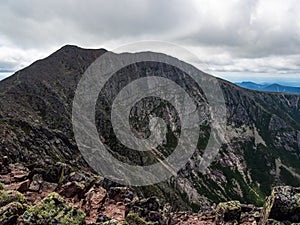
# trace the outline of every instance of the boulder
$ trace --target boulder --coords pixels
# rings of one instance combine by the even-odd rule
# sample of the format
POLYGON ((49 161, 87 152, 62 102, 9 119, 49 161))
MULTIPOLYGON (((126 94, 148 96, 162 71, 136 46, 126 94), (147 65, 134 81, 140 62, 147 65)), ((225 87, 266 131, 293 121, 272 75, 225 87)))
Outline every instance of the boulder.
POLYGON ((129 201, 133 200, 134 195, 132 191, 129 188, 125 187, 110 187, 108 193, 108 197, 111 199, 113 199, 118 202, 119 201, 125 201, 125 200, 129 201))
POLYGON ((280 222, 295 223, 300 223, 300 188, 298 188, 287 186, 279 186, 272 189, 271 195, 267 198, 263 208, 261 221, 260 222, 261 225, 269 224, 268 220, 275 220, 280 222))
POLYGON ((53 165, 52 164, 48 164, 42 163, 44 164, 40 164, 30 167, 33 167, 31 171, 28 176, 31 180, 33 176, 37 174, 39 174, 41 175, 43 180, 52 183, 61 183, 64 176, 70 173, 71 172, 71 168, 65 164, 61 163, 57 163, 53 165))
POLYGON ((50 165, 42 165, 44 166, 37 167, 32 170, 29 175, 30 178, 34 176, 36 174, 41 174, 43 179, 44 180, 50 182, 57 183, 59 182, 60 174, 61 176, 60 168, 50 165))
POLYGON ((16 182, 21 182, 26 180, 27 179, 28 179, 29 172, 28 168, 26 168, 23 164, 17 163, 15 164, 10 164, 11 172, 12 177, 13 175, 13 180, 16 182))
POLYGON ((126 216, 124 223, 124 225, 154 225, 154 222, 146 221, 145 218, 141 217, 139 214, 132 211, 126 216))
POLYGON ((22 204, 26 203, 26 201, 24 195, 17 191, 13 190, 0 190, 0 207, 2 207, 12 202, 18 202, 22 204))
POLYGON ((80 182, 72 181, 74 182, 69 182, 62 186, 60 193, 62 195, 68 198, 69 198, 73 197, 77 195, 81 195, 83 192, 85 188, 85 183, 84 181, 80 182))
POLYGON ((51 193, 41 201, 35 205, 26 210, 22 215, 21 219, 24 225, 37 224, 50 224, 71 225, 78 225, 85 224, 85 213, 73 206, 66 203, 65 200, 56 193, 51 193))
POLYGON ((19 203, 21 202, 12 202, 1 208, 0 209, 0 224, 3 225, 8 225, 17 224, 18 217, 23 214, 23 213, 27 208, 28 207, 24 204, 19 203))
POLYGON ((7 163, 5 159, 4 161, 0 161, 0 175, 4 175, 9 173, 10 171, 11 173, 11 170, 9 166, 8 161, 7 163))
POLYGON ((3 189, 4 190, 0 190, 0 224, 2 225, 6 225, 17 224, 17 220, 19 216, 20 215, 25 211, 27 207, 25 198, 24 197, 20 192, 12 190, 7 191, 3 189))
POLYGON ((30 182, 31 183, 29 179, 28 179, 24 181, 19 183, 17 189, 17 191, 22 192, 22 193, 28 191, 30 186, 30 182))
POLYGON ((9 166, 9 160, 8 156, 3 156, 1 160, 2 165, 7 166, 9 166))
POLYGON ((227 202, 223 202, 219 203, 216 209, 216 217, 215 219, 217 224, 221 224, 224 222, 235 221, 239 221, 241 216, 241 205, 239 201, 231 201, 227 202))
POLYGON ((153 197, 151 197, 151 198, 139 200, 134 201, 126 205, 125 216, 125 220, 124 224, 133 225, 150 225, 155 224, 159 225, 166 224, 167 218, 164 217, 163 207, 161 207, 159 202, 157 198, 153 197))
POLYGON ((41 183, 40 190, 43 192, 52 192, 56 191, 56 190, 58 186, 56 183, 52 183, 45 181, 41 183))
POLYGON ((112 219, 103 223, 98 224, 100 225, 122 225, 116 220, 112 219))
MULTIPOLYGON (((105 200, 107 195, 107 193, 105 189, 101 187, 94 187, 96 188, 91 188, 85 195, 86 207, 85 205, 86 211, 90 213, 93 210, 98 210, 100 206, 101 207, 105 200)), ((104 222, 103 220, 102 222, 104 222)))
POLYGON ((109 221, 111 219, 105 215, 101 214, 99 214, 97 220, 96 221, 97 223, 109 221))
POLYGON ((277 221, 273 219, 269 219, 266 221, 266 225, 287 225, 285 223, 277 221))
POLYGON ((31 182, 29 188, 30 191, 37 192, 41 189, 42 183, 44 182, 41 174, 34 174, 31 179, 31 182))
POLYGON ((96 221, 95 225, 120 225, 119 221, 113 219, 106 216, 107 215, 100 214, 99 215, 96 221))
POLYGON ((118 221, 107 216, 103 214, 99 214, 97 219, 96 223, 89 223, 89 225, 120 225, 122 224, 118 221))

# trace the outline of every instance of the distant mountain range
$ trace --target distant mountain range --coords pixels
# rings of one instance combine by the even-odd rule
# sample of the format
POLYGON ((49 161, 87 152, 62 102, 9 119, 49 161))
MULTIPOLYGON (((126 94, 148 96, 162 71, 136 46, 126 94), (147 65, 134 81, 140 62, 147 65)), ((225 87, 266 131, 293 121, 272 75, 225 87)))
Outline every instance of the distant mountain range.
POLYGON ((281 85, 276 83, 272 84, 259 84, 252 82, 241 82, 235 84, 238 85, 238 86, 252 90, 264 91, 269 92, 278 92, 294 94, 300 94, 300 87, 294 87, 281 85))

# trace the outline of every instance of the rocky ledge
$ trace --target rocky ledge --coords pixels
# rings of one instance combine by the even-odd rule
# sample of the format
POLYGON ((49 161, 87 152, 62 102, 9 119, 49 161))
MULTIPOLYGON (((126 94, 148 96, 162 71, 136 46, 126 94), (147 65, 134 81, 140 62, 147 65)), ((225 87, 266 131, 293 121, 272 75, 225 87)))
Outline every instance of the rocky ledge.
POLYGON ((31 224, 40 225, 50 224, 71 225, 81 224, 102 225, 166 225, 179 224, 183 225, 212 224, 300 224, 300 188, 285 186, 275 187, 262 208, 243 204, 238 201, 222 202, 209 207, 205 206, 198 213, 174 211, 170 203, 162 202, 154 196, 146 198, 136 195, 134 191, 128 187, 122 187, 98 176, 88 169, 79 171, 63 163, 49 164, 45 162, 32 165, 10 164, 5 156, 0 163, 0 225, 7 225, 20 224, 27 225, 31 224))

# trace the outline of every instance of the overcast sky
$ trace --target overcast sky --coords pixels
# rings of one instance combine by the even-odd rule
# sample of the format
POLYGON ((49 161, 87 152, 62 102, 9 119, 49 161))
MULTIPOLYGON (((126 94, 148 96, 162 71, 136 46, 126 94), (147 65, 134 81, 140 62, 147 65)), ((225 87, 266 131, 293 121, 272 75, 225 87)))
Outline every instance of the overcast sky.
MULTIPOLYGON (((300 0, 228 0, 224 1, 218 0, 98 0, 91 1, 53 0, 6 0, 0 4, 0 72, 0 77, 6 76, 38 59, 46 56, 66 44, 74 44, 81 47, 113 49, 129 42, 148 40, 158 40, 171 42, 186 48, 198 56, 202 64, 207 65, 206 71, 233 81, 250 80, 262 82, 277 81, 294 83, 300 86, 300 0)), ((179 54, 174 57, 181 58, 179 54)))

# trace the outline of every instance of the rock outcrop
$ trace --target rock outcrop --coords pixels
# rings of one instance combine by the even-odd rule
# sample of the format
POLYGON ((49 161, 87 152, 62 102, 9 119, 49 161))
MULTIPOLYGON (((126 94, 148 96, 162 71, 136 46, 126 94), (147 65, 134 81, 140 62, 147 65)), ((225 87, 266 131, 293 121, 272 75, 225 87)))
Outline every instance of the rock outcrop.
POLYGON ((228 202, 223 202, 219 203, 216 209, 216 223, 218 224, 222 224, 222 222, 235 221, 239 221, 241 216, 241 205, 239 201, 230 201, 228 202))
POLYGON ((131 188, 122 186, 108 185, 104 178, 97 176, 87 169, 80 171, 70 171, 64 174, 63 178, 59 180, 60 184, 46 181, 41 177, 37 179, 33 176, 27 176, 32 173, 31 166, 28 167, 17 164, 8 164, 10 173, 1 175, 0 176, 0 199, 0 225, 13 225, 17 224, 28 225, 32 224, 41 225, 47 224, 76 225, 84 224, 91 225, 196 225, 234 224, 253 225, 260 223, 261 225, 272 224, 281 224, 286 225, 299 223, 300 188, 285 186, 279 186, 274 188, 271 194, 266 200, 263 208, 243 204, 238 201, 221 202, 217 204, 203 205, 197 213, 193 213, 190 211, 179 211, 168 203, 154 196, 149 197, 137 196, 131 188), (30 189, 25 190, 21 193, 17 191, 19 184, 29 179, 30 187, 34 180, 39 180, 40 189, 36 190, 30 189), (70 188, 71 182, 80 182, 80 188, 70 188))
POLYGON ((41 201, 35 205, 28 208, 22 215, 19 221, 19 223, 26 225, 37 224, 51 224, 74 225, 81 225, 85 224, 85 213, 73 206, 66 203, 64 199, 55 192, 50 194, 41 201))
POLYGON ((261 225, 270 224, 275 224, 274 220, 280 223, 286 224, 293 223, 300 223, 300 188, 291 187, 287 186, 278 186, 280 187, 275 187, 272 191, 271 195, 267 198, 264 206, 262 214, 261 225))
MULTIPOLYGON (((27 208, 28 207, 27 202, 25 198, 22 194, 17 191, 13 190, 6 190, 2 189, 1 191, 0 189, 0 224, 2 225, 6 225, 17 224, 17 223, 19 216, 23 214, 23 213, 27 208)), ((0 186, 2 186, 3 187, 1 183, 0 186)))

